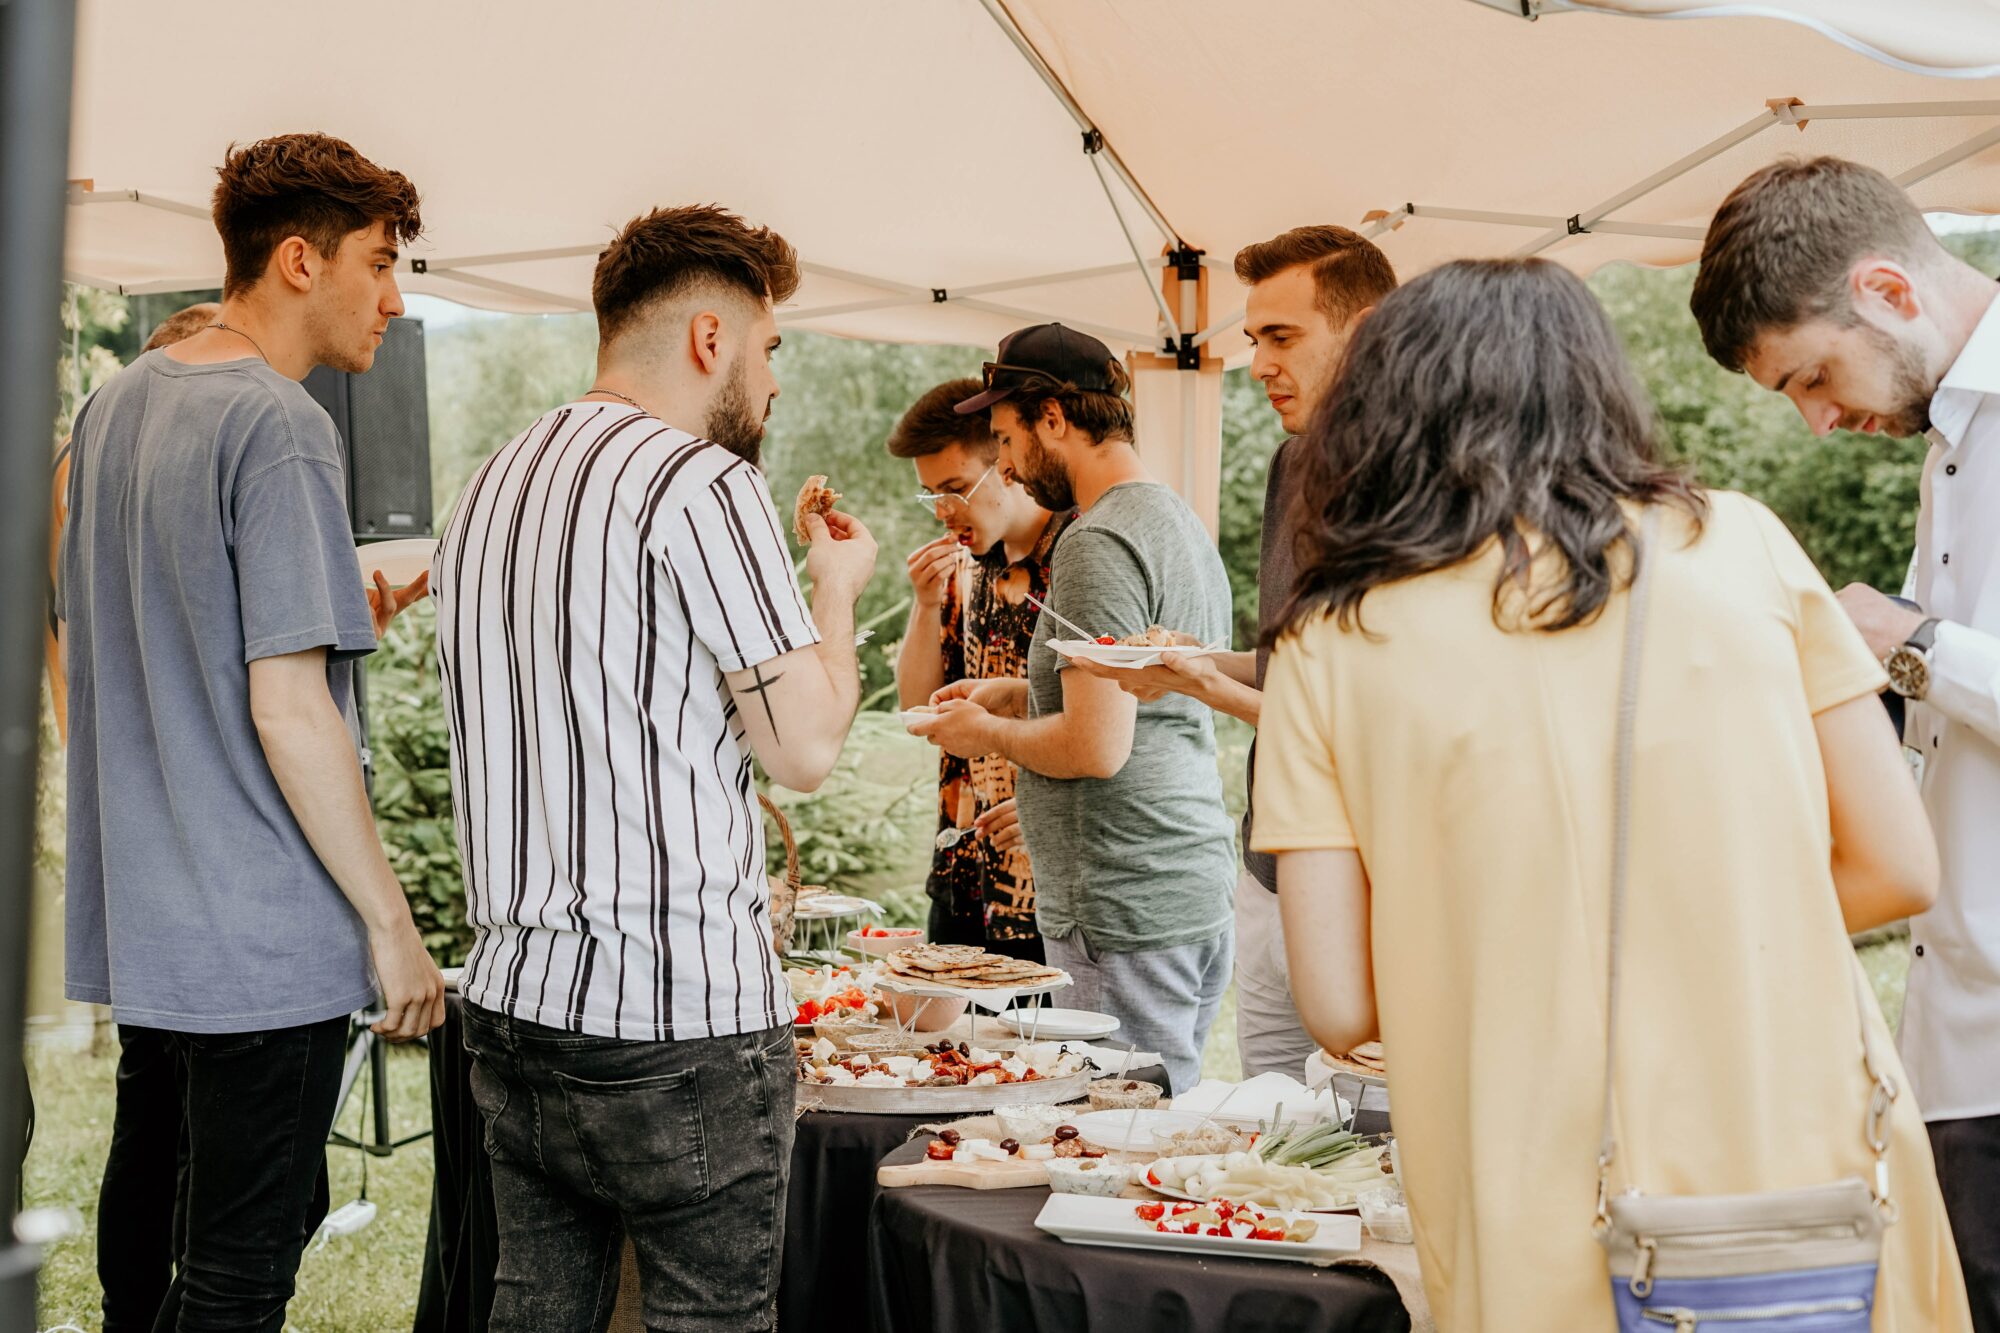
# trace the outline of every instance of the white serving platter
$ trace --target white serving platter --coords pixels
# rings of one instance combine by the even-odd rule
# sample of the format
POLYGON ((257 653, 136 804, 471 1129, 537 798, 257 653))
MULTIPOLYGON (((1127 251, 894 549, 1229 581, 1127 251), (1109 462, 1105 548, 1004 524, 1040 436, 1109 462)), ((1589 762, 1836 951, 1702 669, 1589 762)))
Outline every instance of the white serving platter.
POLYGON ((1188 646, 1166 647, 1119 645, 1105 645, 1085 640, 1049 640, 1049 647, 1066 659, 1074 660, 1083 659, 1111 668, 1134 669, 1158 664, 1169 657, 1198 657, 1214 655, 1225 650, 1215 646, 1188 646))
POLYGON ((794 921, 812 921, 831 920, 866 914, 881 915, 885 911, 881 904, 870 900, 828 893, 801 899, 794 910, 794 921))
POLYGON ((411 583, 430 570, 438 543, 435 538, 412 538, 361 544, 356 547, 357 562, 364 587, 373 588, 373 573, 379 569, 392 587, 399 588, 411 583))
MULTIPOLYGON (((1155 1182, 1146 1175, 1163 1162, 1173 1163, 1185 1169, 1189 1165, 1211 1160, 1221 1154, 1209 1154, 1158 1159, 1135 1168, 1137 1181, 1154 1192, 1176 1200, 1205 1204, 1208 1200, 1180 1189, 1155 1182)), ((1300 1210, 1318 1216, 1358 1213, 1360 1203, 1356 1200, 1335 1207, 1300 1210)), ((1252 1193, 1240 1199, 1230 1194, 1230 1202, 1244 1202, 1260 1208, 1265 1208, 1252 1193)), ((1383 1184, 1392 1184, 1391 1176, 1383 1175, 1383 1184)))
POLYGON ((1256 1130, 1260 1124, 1255 1117, 1239 1117, 1223 1114, 1212 1118, 1205 1113, 1155 1109, 1117 1109, 1086 1112, 1070 1121, 1088 1141, 1109 1150, 1158 1155, 1164 1149, 1154 1139, 1155 1130, 1163 1134, 1194 1130, 1205 1122, 1242 1130, 1256 1130))
POLYGON ((1106 1037, 1116 1032, 1121 1025, 1120 1020, 1111 1015, 1093 1011, 1052 1007, 1011 1009, 999 1015, 998 1022, 1020 1036, 1034 1040, 1087 1041, 1106 1037))
MULTIPOLYGON (((1319 1229, 1307 1242, 1268 1241, 1160 1232, 1134 1215, 1135 1200, 1052 1193, 1034 1224, 1039 1228, 1069 1243, 1121 1248, 1163 1250, 1206 1255, 1224 1255, 1324 1265, 1358 1253, 1361 1247, 1361 1222, 1357 1216, 1311 1214, 1319 1229)), ((1301 1214, 1267 1210, 1273 1216, 1295 1221, 1301 1214)))

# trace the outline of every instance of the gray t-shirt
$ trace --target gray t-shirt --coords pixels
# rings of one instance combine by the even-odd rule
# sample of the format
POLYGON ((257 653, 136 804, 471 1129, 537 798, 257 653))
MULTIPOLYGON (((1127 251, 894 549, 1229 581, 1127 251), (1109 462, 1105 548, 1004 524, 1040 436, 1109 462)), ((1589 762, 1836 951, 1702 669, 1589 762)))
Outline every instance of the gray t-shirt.
MULTIPOLYGON (((1042 935, 1062 939, 1080 928, 1094 948, 1117 953, 1162 948, 1214 938, 1231 926, 1236 862, 1233 831, 1224 809, 1211 714, 1206 706, 1178 694, 1138 705, 1130 759, 1112 778, 1061 780, 1021 771, 1016 798, 1038 886, 1038 921, 1042 935)), ((1217 550, 1194 512, 1169 487, 1156 483, 1128 483, 1111 488, 1065 532, 1051 565, 1051 609, 1081 627, 1122 637, 1156 624, 1215 642, 1230 634, 1230 591, 1217 550)), ((1031 717, 1062 711, 1059 658, 1047 641, 1067 636, 1048 615, 1038 622, 1028 661, 1031 717)))
POLYGON ((302 388, 256 359, 187 366, 158 351, 145 355, 94 394, 77 419, 56 606, 65 623, 69 704, 66 995, 111 1006, 118 1022, 188 1032, 237 1032, 305 1025, 365 1007, 374 994, 363 926, 305 839, 272 774, 250 715, 248 662, 317 647, 329 648, 329 686, 344 713, 351 697, 352 659, 376 647, 354 553, 339 440, 331 421, 302 388))

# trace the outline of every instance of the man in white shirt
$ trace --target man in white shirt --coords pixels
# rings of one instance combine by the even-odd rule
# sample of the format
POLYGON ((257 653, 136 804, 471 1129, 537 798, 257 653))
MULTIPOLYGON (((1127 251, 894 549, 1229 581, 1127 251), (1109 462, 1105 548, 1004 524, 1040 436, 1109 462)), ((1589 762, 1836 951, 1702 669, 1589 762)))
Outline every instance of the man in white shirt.
POLYGON ((1909 703, 1904 740, 1920 757, 1922 788, 1942 858, 1943 880, 1937 907, 1911 921, 1913 955, 1899 1044, 1928 1127, 1979 1333, 2000 1333, 2000 1024, 2000 520, 2000 286, 1945 250, 1901 190, 1878 172, 1837 158, 1775 163, 1743 181, 1717 211, 1707 236, 1691 306, 1714 359, 1789 397, 1816 434, 1842 429, 1928 437, 1913 575, 1914 611, 1861 584, 1842 590, 1841 601, 1909 703))
POLYGON ((875 546, 862 524, 838 512, 806 517, 811 608, 801 594, 757 454, 777 386, 769 359, 779 342, 773 309, 797 288, 797 257, 783 238, 714 207, 657 210, 631 221, 600 257, 592 287, 601 343, 593 386, 504 445, 471 480, 440 543, 433 579, 459 841, 476 940, 461 980, 474 1098, 485 1121, 499 1242, 491 1328, 497 1333, 604 1327, 617 1291, 623 1239, 635 1246, 647 1327, 731 1331, 773 1326, 793 1121, 792 1007, 773 952, 761 818, 751 784, 752 754, 776 782, 812 791, 832 768, 860 700, 852 611, 874 565, 875 546))

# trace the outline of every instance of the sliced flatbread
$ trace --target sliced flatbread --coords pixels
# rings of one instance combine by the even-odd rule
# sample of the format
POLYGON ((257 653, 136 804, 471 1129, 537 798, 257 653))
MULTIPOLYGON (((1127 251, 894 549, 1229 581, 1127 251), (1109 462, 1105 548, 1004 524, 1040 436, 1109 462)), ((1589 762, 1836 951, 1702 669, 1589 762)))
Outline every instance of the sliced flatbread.
POLYGON ((809 544, 811 539, 805 520, 810 515, 823 515, 832 510, 843 497, 826 486, 828 478, 824 475, 813 475, 805 481, 797 498, 794 515, 795 535, 801 544, 809 544))

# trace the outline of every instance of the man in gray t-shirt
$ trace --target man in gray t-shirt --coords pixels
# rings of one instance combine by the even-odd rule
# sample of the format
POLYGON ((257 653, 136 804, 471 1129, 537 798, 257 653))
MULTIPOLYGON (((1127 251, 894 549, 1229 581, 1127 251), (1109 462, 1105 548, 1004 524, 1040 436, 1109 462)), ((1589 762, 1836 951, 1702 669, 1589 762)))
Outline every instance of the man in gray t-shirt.
POLYGON ((959 405, 959 412, 989 411, 1003 467, 1046 509, 1081 511, 1058 545, 1051 567, 1049 612, 1039 619, 1024 681, 963 682, 940 693, 941 714, 918 729, 955 755, 1000 754, 1018 765, 1017 809, 1038 879, 1037 917, 1048 961, 1072 975, 1063 1002, 1115 1015, 1124 1040, 1161 1053, 1176 1092, 1198 1081, 1204 1040, 1228 981, 1233 938, 1230 887, 1235 875, 1234 836, 1223 806, 1211 714, 1205 706, 1178 696, 1140 705, 1115 683, 1068 669, 1049 641, 1069 637, 1057 615, 1096 635, 1123 637, 1158 625, 1208 644, 1228 639, 1231 594, 1215 545, 1186 502, 1147 473, 1133 446, 1127 377, 1103 344, 1059 324, 1018 331, 1002 343, 985 392, 959 405))
MULTIPOLYGON (((106 1332, 143 1327, 278 1328, 324 1187, 323 1145, 334 1117, 350 1014, 382 998, 381 1035, 403 1041, 443 1020, 443 986, 377 838, 344 712, 355 657, 373 650, 380 626, 422 586, 383 595, 372 616, 352 542, 340 438, 299 382, 316 365, 365 372, 386 326, 402 309, 394 278, 397 244, 419 232, 415 189, 336 139, 303 133, 231 149, 213 201, 227 268, 220 311, 201 332, 141 357, 93 395, 75 422, 56 604, 69 693, 66 991, 71 998, 110 1005, 121 1027, 152 1029, 171 1050, 183 1094, 174 1281, 158 1311, 105 1304, 106 1332)), ((120 1138, 147 1108, 121 1106, 112 1136, 120 1138)))
MULTIPOLYGON (((1297 490, 1312 414, 1334 380, 1342 354, 1358 322, 1396 284, 1392 267, 1377 246, 1347 228, 1308 225, 1245 248, 1235 259, 1236 276, 1250 289, 1243 329, 1256 351, 1250 367, 1289 436, 1272 456, 1262 517, 1259 589, 1259 637, 1276 625, 1293 589, 1294 572, 1288 514, 1297 490)), ((1244 869, 1235 893, 1238 1044, 1246 1076, 1277 1071, 1297 1078, 1317 1043, 1305 1032, 1293 1004, 1279 912, 1275 857, 1248 850, 1255 811, 1254 744, 1243 827, 1244 869)), ((1141 699, 1168 697, 1190 700, 1257 726, 1268 650, 1259 643, 1248 650, 1178 661, 1124 675, 1119 679, 1141 699)))

